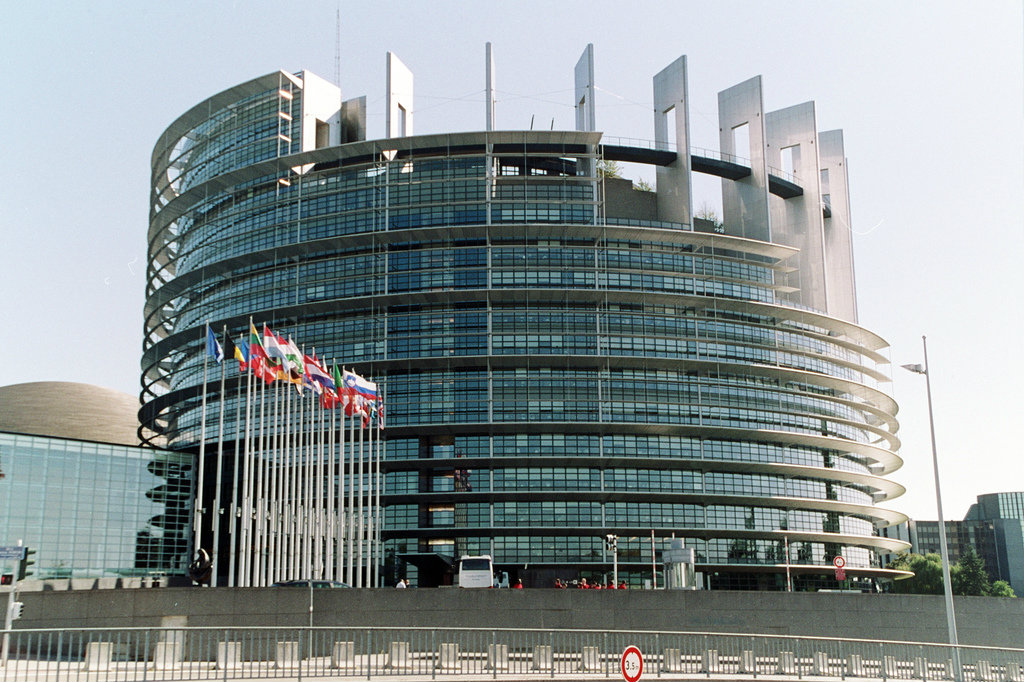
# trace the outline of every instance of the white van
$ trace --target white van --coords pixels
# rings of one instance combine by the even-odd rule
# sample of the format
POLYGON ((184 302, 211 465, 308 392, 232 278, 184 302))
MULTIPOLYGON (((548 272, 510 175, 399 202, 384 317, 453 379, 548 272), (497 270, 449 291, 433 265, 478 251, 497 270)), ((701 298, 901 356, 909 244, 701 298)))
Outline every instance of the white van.
POLYGON ((461 558, 459 565, 458 585, 462 588, 492 588, 494 579, 491 555, 482 555, 480 556, 465 556, 461 558))

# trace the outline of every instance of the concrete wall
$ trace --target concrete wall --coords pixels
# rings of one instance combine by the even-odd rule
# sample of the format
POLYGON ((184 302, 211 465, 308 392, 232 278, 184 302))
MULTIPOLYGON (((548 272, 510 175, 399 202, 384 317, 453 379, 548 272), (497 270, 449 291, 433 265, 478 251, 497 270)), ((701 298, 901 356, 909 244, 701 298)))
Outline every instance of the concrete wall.
MULTIPOLYGON (((947 637, 942 596, 698 591, 468 590, 454 588, 397 590, 314 590, 314 626, 393 626, 603 629, 735 632, 941 642, 947 637)), ((24 592, 25 616, 15 624, 17 628, 159 626, 166 616, 185 616, 189 626, 301 626, 308 623, 308 591, 298 588, 158 588, 152 589, 24 592)), ((968 597, 956 599, 960 643, 1024 648, 1024 599, 968 597)))

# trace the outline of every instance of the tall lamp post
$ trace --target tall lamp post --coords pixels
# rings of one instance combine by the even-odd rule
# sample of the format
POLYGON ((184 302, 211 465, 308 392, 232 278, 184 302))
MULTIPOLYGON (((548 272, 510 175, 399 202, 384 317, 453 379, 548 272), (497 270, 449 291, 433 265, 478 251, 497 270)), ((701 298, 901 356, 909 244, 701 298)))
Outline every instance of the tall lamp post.
POLYGON ((924 375, 926 379, 926 385, 933 463, 941 554, 946 615, 949 641, 953 648, 954 670, 954 679, 960 680, 962 675, 951 582, 949 554, 947 544, 947 538, 942 508, 938 461, 937 455, 934 422, 933 408, 930 384, 930 365, 928 361, 926 336, 922 336, 922 340, 924 356, 924 367, 920 364, 912 364, 902 365, 903 368, 915 373, 924 375))

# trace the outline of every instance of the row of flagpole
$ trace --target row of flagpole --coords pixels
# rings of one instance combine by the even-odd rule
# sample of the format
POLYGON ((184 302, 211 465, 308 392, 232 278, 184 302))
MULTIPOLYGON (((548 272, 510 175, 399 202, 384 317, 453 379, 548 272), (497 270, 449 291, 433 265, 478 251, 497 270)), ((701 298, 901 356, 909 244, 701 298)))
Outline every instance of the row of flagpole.
POLYGON ((376 384, 335 365, 331 369, 264 325, 262 336, 250 320, 249 338, 235 343, 223 328, 223 345, 209 325, 205 325, 199 455, 195 487, 193 546, 199 552, 205 529, 211 534, 210 584, 217 586, 223 530, 228 534, 227 586, 264 586, 288 580, 321 579, 343 581, 355 587, 378 586, 383 559, 381 533, 383 517, 381 508, 383 403, 376 384), (208 359, 212 358, 221 365, 215 487, 212 513, 203 507, 206 471, 208 359), (230 504, 224 508, 224 433, 228 358, 238 359, 240 370, 236 379, 233 464, 230 473, 230 504))

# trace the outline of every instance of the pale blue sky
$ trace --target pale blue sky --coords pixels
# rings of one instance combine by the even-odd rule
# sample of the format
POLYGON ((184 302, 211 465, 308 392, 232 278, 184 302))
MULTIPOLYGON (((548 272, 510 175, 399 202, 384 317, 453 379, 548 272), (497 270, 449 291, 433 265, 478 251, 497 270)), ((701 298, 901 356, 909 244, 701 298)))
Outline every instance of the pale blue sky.
MULTIPOLYGON (((682 53, 688 56, 694 145, 717 148, 716 92, 755 75, 763 75, 768 110, 815 99, 820 129, 844 128, 850 175, 861 323, 889 340, 894 365, 921 361, 920 335, 928 333, 947 518, 960 518, 978 493, 1024 489, 1021 440, 1021 289, 1024 193, 1023 5, 1017 0, 967 2, 843 2, 342 2, 341 83, 345 97, 368 96, 370 137, 383 134, 384 54, 392 49, 416 74, 416 133, 483 128, 484 42, 492 41, 497 61, 498 128, 556 127, 572 128, 572 68, 588 42, 595 43, 598 128, 607 134, 652 139, 651 76, 682 53)), ((277 69, 308 69, 334 79, 336 2, 239 2, 126 2, 8 3, 0 29, 0 60, 8 76, 0 107, 4 146, 0 161, 0 232, 6 258, 0 271, 0 318, 4 324, 0 385, 39 380, 82 381, 138 394, 150 160, 153 143, 168 124, 195 103, 231 85, 277 69)), ((894 475, 910 492, 887 505, 918 518, 936 518, 923 378, 897 369, 891 389, 901 406, 904 469, 894 475)))

